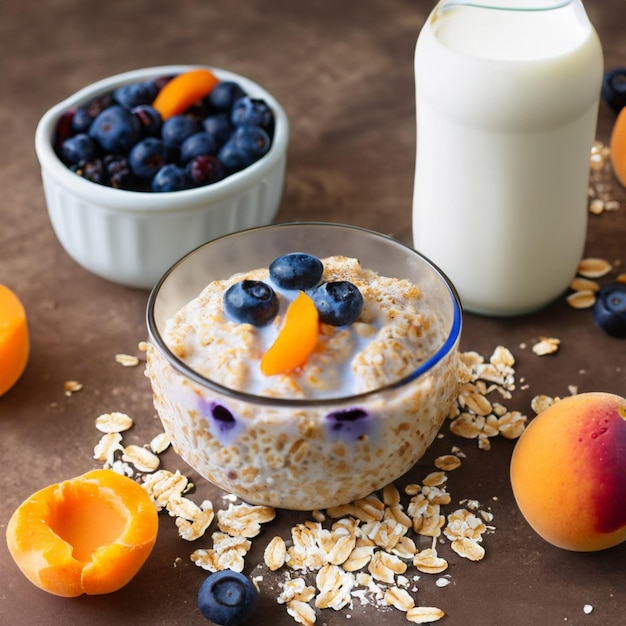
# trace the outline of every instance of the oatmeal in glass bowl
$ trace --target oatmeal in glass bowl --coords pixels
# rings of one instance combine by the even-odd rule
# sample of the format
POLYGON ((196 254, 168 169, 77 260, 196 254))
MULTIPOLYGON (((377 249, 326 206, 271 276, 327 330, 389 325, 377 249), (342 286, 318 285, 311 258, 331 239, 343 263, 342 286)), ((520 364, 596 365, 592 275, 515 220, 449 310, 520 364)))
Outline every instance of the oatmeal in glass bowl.
POLYGON ((147 311, 149 338, 147 368, 156 410, 178 454, 207 480, 250 503, 299 510, 321 509, 344 504, 367 495, 403 475, 424 454, 448 414, 465 376, 458 354, 463 312, 453 286, 443 273, 420 253, 389 237, 357 227, 330 223, 288 223, 246 230, 211 241, 188 254, 165 274, 150 294, 147 311))

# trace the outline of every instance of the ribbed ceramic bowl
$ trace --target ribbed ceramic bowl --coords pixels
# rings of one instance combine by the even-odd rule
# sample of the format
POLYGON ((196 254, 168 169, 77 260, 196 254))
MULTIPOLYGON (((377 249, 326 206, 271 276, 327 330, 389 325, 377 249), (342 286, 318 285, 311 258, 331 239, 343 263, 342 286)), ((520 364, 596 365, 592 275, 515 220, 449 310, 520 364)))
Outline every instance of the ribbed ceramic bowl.
MULTIPOLYGON (((435 437, 458 394, 461 368, 457 348, 461 331, 462 313, 455 291, 446 277, 429 261, 414 250, 386 236, 356 227, 321 223, 293 223, 252 229, 217 239, 195 250, 170 269, 153 289, 148 302, 147 321, 150 338, 147 369, 153 390, 154 404, 173 445, 182 458, 208 480, 248 502, 291 509, 310 510, 339 505, 366 496, 401 476, 422 456, 435 437), (361 394, 338 393, 333 397, 307 399, 263 396, 231 389, 197 373, 175 355, 165 341, 167 321, 213 281, 255 268, 267 268, 274 258, 298 250, 323 258, 340 254, 359 259, 362 267, 392 278, 408 279, 423 291, 423 306, 432 324, 439 329, 438 338, 411 371, 401 379, 361 394)), ((421 320, 414 319, 413 328, 421 327, 421 320)))
POLYGON ((109 77, 87 86, 51 108, 42 117, 36 130, 35 143, 50 220, 55 233, 66 252, 82 267, 105 279, 130 287, 151 288, 169 267, 182 256, 199 245, 217 237, 239 230, 271 223, 279 207, 283 189, 288 138, 288 120, 279 102, 261 86, 245 77, 225 70, 210 68, 221 80, 236 80, 250 96, 264 99, 275 113, 275 130, 271 149, 261 159, 245 169, 211 185, 187 190, 162 193, 126 191, 96 184, 72 172, 58 157, 53 148, 53 139, 57 123, 64 112, 87 102, 124 84, 160 76, 180 73, 197 66, 174 65, 141 69, 109 77))

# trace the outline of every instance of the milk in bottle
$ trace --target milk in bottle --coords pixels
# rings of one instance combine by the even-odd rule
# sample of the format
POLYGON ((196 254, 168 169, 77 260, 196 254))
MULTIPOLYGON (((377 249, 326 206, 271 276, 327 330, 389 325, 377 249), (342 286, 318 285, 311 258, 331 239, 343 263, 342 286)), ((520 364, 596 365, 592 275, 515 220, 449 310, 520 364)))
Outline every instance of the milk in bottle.
POLYGON ((590 149, 594 140, 603 67, 601 45, 580 1, 500 0, 485 3, 444 0, 435 7, 419 35, 415 51, 417 146, 413 210, 414 247, 440 266, 456 286, 465 309, 474 313, 502 316, 521 315, 542 308, 561 294, 574 276, 585 246, 590 149))

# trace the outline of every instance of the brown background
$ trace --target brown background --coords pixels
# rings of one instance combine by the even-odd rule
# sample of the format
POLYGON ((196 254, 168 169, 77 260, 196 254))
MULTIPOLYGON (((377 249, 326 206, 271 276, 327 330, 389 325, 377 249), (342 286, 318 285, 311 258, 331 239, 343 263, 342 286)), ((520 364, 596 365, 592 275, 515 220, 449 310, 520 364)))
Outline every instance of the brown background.
MULTIPOLYGON (((142 368, 126 369, 114 362, 115 353, 136 353, 138 341, 145 339, 144 313, 147 293, 110 284, 82 270, 61 250, 48 221, 33 144, 35 124, 48 107, 89 82, 126 70, 169 63, 205 63, 247 75, 267 87, 283 104, 292 123, 285 193, 277 221, 321 219, 354 223, 409 241, 415 135, 412 57, 417 34, 433 3, 422 0, 364 0, 293 2, 284 0, 87 2, 76 0, 53 0, 43 3, 3 0, 0 11, 0 280, 19 294, 28 312, 33 349, 25 376, 0 401, 0 526, 3 531, 14 508, 34 490, 96 467, 91 455, 98 436, 93 420, 104 411, 126 411, 137 421, 125 442, 144 444, 160 430, 142 368), (64 380, 80 380, 83 390, 68 397, 63 394, 64 380)), ((477 451, 475 442, 457 439, 447 433, 405 480, 420 480, 432 467, 432 458, 458 444, 469 456, 463 467, 450 475, 449 488, 455 501, 474 497, 493 510, 497 531, 485 539, 487 558, 476 565, 450 556, 452 585, 440 590, 427 575, 419 580, 418 604, 443 607, 446 625, 623 624, 626 545, 596 554, 567 553, 545 544, 525 524, 513 502, 507 473, 512 442, 496 439, 490 452, 477 451), (594 606, 591 615, 583 614, 585 603, 594 606)), ((125 588, 110 596, 61 599, 38 590, 20 574, 0 541, 0 624, 142 624, 187 625, 208 623, 196 612, 196 592, 205 574, 188 560, 193 548, 209 546, 208 537, 191 546, 178 538, 172 519, 163 515, 157 546, 140 574, 125 588)), ((497 320, 466 315, 462 347, 489 355, 498 343, 508 346, 516 357, 519 388, 509 406, 532 416, 530 400, 535 394, 566 395, 568 386, 626 394, 626 345, 597 330, 588 311, 572 311, 562 298, 545 310, 522 319, 497 320), (559 336, 563 345, 557 355, 539 358, 529 348, 541 336, 559 336)), ((590 217, 587 254, 626 264, 626 192, 614 182, 612 194, 622 205, 618 211, 590 217)), ((587 0, 586 6, 603 42, 606 68, 626 64, 626 0, 587 0)), ((357 607, 350 611, 323 611, 317 624, 406 624, 402 613, 357 607)), ((266 578, 260 609, 252 624, 295 624, 267 587, 276 582, 266 578)), ((280 512, 277 521, 255 542, 245 571, 252 571, 268 538, 305 518, 302 514, 280 512)), ((170 450, 162 460, 168 469, 180 468, 198 482, 194 499, 212 497, 216 507, 225 505, 219 492, 188 470, 170 450)), ((606 142, 615 116, 602 104, 597 136, 606 142)))

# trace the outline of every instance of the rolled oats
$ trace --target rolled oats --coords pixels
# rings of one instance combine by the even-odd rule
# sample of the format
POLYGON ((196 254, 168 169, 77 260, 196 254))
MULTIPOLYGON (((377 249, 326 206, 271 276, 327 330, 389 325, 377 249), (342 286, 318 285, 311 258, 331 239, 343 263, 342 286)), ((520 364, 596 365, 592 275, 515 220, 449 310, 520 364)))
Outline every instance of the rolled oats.
POLYGON ((167 470, 158 470, 152 474, 145 476, 142 485, 157 505, 159 509, 167 506, 170 499, 180 498, 187 491, 189 484, 188 478, 181 474, 178 470, 174 473, 167 470))
POLYGON ((560 341, 558 338, 550 337, 541 337, 539 341, 535 343, 532 347, 532 351, 538 356, 542 356, 554 353, 559 349, 560 345, 560 341))
POLYGON ((133 419, 125 413, 119 412, 112 412, 103 414, 97 417, 95 421, 95 426, 100 432, 107 433, 120 433, 130 429, 133 425, 133 419))
POLYGON ((472 561, 478 561, 483 559, 485 555, 485 549, 476 541, 465 537, 461 537, 452 541, 450 545, 453 551, 462 557, 472 561))
POLYGON ((355 572, 365 567, 370 561, 374 553, 375 548, 371 545, 363 545, 359 546, 356 546, 346 561, 342 564, 343 570, 350 572, 355 572))
POLYGON ((83 386, 80 382, 73 380, 69 380, 64 382, 64 395, 69 397, 74 393, 82 390, 83 386))
POLYGON ((602 277, 609 273, 612 269, 611 263, 605 259, 589 257, 589 258, 582 259, 578 267, 578 274, 583 277, 592 279, 602 277))
POLYGON ((138 365, 139 361, 138 357, 132 355, 124 354, 115 354, 115 361, 125 367, 133 367, 138 365))
POLYGON ((257 536, 261 529, 261 524, 269 522, 275 518, 276 512, 273 507, 259 506, 255 506, 244 503, 237 505, 231 503, 226 511, 223 509, 217 512, 218 526, 221 530, 234 536, 239 536, 249 538, 257 536))
POLYGON ((420 551, 414 556, 413 563, 417 570, 423 573, 432 574, 437 574, 445 571, 448 567, 448 562, 443 558, 439 556, 434 548, 429 548, 420 551))
POLYGON ((401 611, 406 612, 413 608, 415 606, 415 602, 410 593, 403 589, 396 587, 390 587, 385 592, 384 599, 386 603, 401 611))
POLYGON ((407 621, 420 624, 431 623, 437 621, 446 615, 443 611, 436 607, 430 607, 416 606, 407 611, 406 615, 407 621))
POLYGON ((405 574, 408 565, 395 555, 388 553, 383 550, 379 550, 374 553, 368 565, 368 570, 374 579, 387 583, 393 583, 396 574, 405 574))
POLYGON ((123 452, 122 459, 124 461, 131 464, 139 471, 148 473, 157 470, 160 464, 160 458, 148 449, 138 445, 132 444, 125 447, 123 452))
POLYGON ((550 407, 557 399, 543 394, 532 397, 534 398, 531 401, 531 407, 534 412, 538 414, 550 407))
POLYGON ((169 437, 166 433, 160 433, 151 439, 149 446, 152 452, 156 454, 160 454, 164 452, 171 444, 169 437))
POLYGON ((102 435, 102 436, 97 444, 94 448, 94 459, 103 463, 105 467, 111 467, 117 456, 123 452, 124 448, 121 444, 122 438, 121 434, 117 432, 110 432, 102 435))
POLYGON ((316 614, 314 609, 308 604, 299 600, 292 600, 287 603, 287 612, 296 622, 305 626, 313 626, 316 621, 316 614))
POLYGON ((600 285, 596 281, 578 276, 570 282, 570 288, 574 291, 590 291, 594 293, 600 290, 600 285))
POLYGON ((271 571, 275 571, 279 569, 284 565, 287 552, 286 545, 281 536, 275 536, 267 545, 264 552, 264 561, 270 570, 271 571))
POLYGON ((461 466, 461 459, 457 455, 451 454, 446 455, 442 455, 436 458, 434 463, 437 468, 443 471, 451 471, 461 466))

